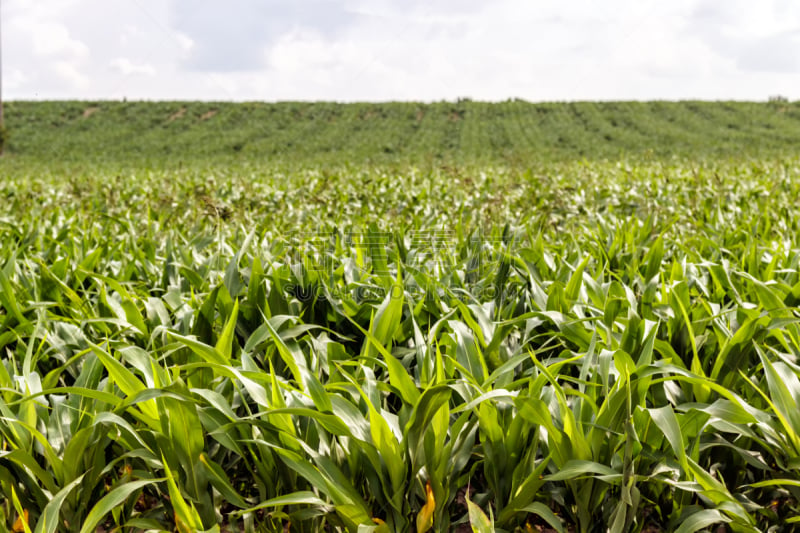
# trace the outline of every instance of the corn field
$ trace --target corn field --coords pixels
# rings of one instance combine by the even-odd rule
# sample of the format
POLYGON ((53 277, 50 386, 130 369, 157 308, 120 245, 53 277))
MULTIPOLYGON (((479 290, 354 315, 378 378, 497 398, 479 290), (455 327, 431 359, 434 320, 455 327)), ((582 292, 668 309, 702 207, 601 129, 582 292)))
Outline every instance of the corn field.
POLYGON ((111 531, 406 532, 446 531, 509 532, 791 531, 800 521, 800 242, 800 159, 783 158, 773 161, 550 163, 537 168, 469 166, 431 168, 347 166, 294 168, 258 165, 115 168, 109 164, 58 165, 6 164, 0 190, 0 529, 38 533, 111 531))

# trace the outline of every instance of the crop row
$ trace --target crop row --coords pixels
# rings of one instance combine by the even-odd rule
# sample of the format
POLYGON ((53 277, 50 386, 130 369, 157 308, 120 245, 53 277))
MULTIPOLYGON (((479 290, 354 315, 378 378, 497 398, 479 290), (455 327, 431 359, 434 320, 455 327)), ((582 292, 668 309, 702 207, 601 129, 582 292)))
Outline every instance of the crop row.
POLYGON ((335 165, 347 163, 416 164, 430 162, 532 164, 542 161, 652 156, 665 159, 675 155, 697 158, 740 158, 744 155, 765 158, 793 154, 800 129, 800 106, 795 102, 591 102, 531 103, 519 100, 491 103, 460 100, 455 102, 347 104, 332 103, 110 102, 7 102, 6 119, 10 135, 7 152, 30 159, 83 161, 124 160, 135 165, 167 159, 175 161, 212 160, 310 161, 335 165))

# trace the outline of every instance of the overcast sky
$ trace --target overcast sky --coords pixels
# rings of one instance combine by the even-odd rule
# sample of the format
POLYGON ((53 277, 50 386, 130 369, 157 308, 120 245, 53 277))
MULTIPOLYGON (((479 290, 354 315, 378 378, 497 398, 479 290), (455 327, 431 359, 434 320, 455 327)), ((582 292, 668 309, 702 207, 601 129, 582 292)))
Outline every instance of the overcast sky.
POLYGON ((517 97, 532 101, 603 99, 731 99, 764 100, 772 94, 800 100, 800 0, 789 0, 327 0, 1 0, 3 96, 10 99, 121 99, 290 100, 435 100, 465 97, 482 100, 501 100, 517 97))

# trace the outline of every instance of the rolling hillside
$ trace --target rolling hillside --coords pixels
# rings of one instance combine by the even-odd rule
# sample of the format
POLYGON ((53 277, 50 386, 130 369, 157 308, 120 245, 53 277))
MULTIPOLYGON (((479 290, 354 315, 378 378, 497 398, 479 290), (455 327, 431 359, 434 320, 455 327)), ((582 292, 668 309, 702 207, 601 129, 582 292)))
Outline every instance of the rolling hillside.
POLYGON ((616 102, 530 103, 516 99, 493 104, 463 100, 457 102, 349 104, 328 103, 90 102, 6 102, 6 123, 11 135, 6 152, 19 157, 66 161, 87 160, 238 159, 306 161, 318 163, 494 162, 525 165, 536 161, 583 159, 614 159, 641 156, 690 158, 792 155, 800 143, 800 103, 706 102, 616 102))

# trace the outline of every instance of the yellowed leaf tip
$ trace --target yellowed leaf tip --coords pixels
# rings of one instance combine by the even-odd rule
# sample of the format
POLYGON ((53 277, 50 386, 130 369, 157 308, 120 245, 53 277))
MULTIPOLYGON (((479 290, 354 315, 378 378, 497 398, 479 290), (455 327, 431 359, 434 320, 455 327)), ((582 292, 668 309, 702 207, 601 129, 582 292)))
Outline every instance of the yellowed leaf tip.
POLYGON ((27 509, 23 509, 23 514, 17 518, 12 527, 12 532, 17 533, 23 533, 25 530, 25 526, 29 524, 29 513, 27 509))
POLYGON ((417 533, 424 533, 432 528, 434 519, 434 513, 436 505, 432 488, 429 480, 426 484, 426 502, 425 504, 417 516, 416 524, 417 526, 417 533))

